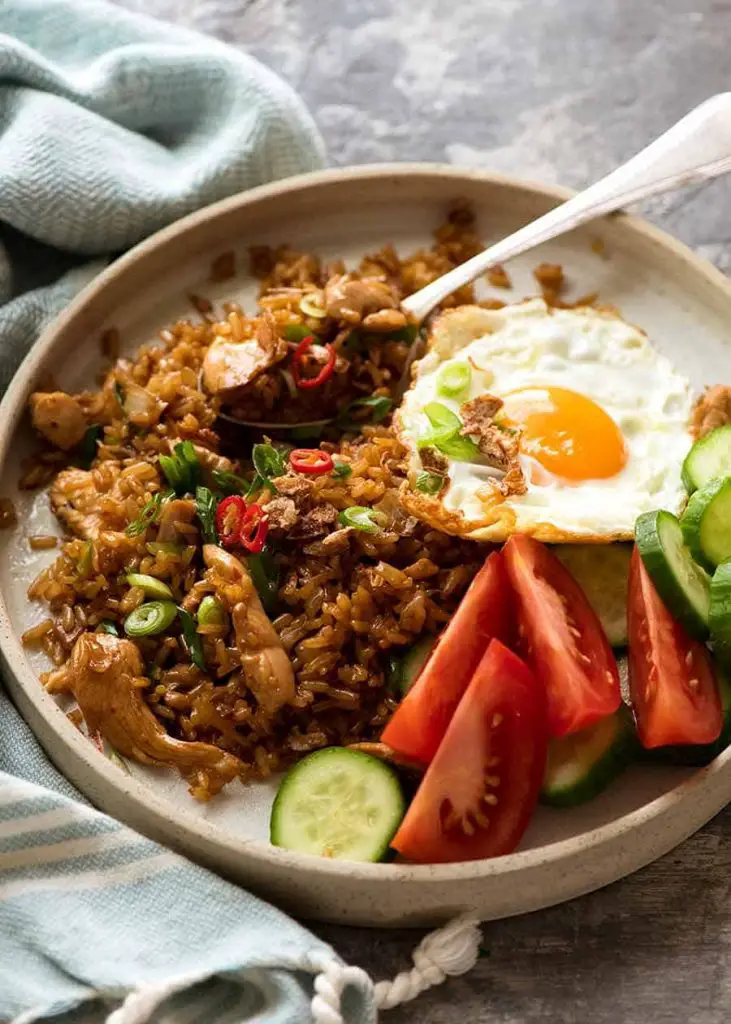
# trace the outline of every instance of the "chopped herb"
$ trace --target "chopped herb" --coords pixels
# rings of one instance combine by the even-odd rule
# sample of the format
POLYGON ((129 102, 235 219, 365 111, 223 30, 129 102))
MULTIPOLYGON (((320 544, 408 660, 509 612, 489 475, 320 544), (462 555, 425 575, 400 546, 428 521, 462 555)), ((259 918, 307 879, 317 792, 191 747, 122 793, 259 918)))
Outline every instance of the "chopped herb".
POLYGON ((242 477, 230 472, 217 470, 213 470, 212 477, 215 483, 224 496, 243 494, 249 487, 249 483, 242 477))
POLYGON ((92 567, 93 555, 93 545, 92 541, 87 541, 84 547, 84 549, 77 563, 77 571, 80 577, 84 578, 88 575, 92 567))
POLYGON ((183 609, 178 607, 178 613, 181 623, 183 634, 183 641, 192 663, 205 673, 206 669, 201 638, 197 633, 196 622, 192 615, 183 609))
POLYGON ((372 509, 361 506, 352 506, 339 513, 339 521, 345 525, 363 532, 372 533, 378 532, 378 526, 374 519, 374 513, 372 509))
POLYGON ((115 381, 113 387, 115 395, 120 406, 124 409, 125 399, 126 395, 125 390, 122 385, 119 381, 115 381))
POLYGON ((263 606, 266 612, 271 615, 276 611, 280 571, 272 555, 267 549, 260 553, 251 555, 246 560, 246 564, 263 606))
POLYGON ((337 419, 337 425, 342 429, 347 430, 362 426, 365 423, 375 424, 380 422, 386 418, 390 412, 393 404, 392 399, 386 396, 373 396, 357 399, 349 404, 339 415, 337 419), (356 419, 354 415, 361 409, 370 410, 370 418, 356 419))
POLYGON ((196 490, 196 509, 201 525, 203 536, 206 543, 213 544, 218 544, 218 537, 216 529, 215 521, 217 501, 211 490, 203 486, 198 486, 196 490))
POLYGON ((267 482, 286 473, 287 469, 285 458, 281 451, 270 444, 254 444, 252 451, 252 462, 257 473, 267 482))
POLYGON ((457 435, 434 442, 437 447, 442 452, 454 460, 464 462, 475 462, 480 460, 480 450, 476 443, 470 438, 466 436, 457 435))
POLYGON ((270 486, 275 490, 274 485, 269 481, 257 473, 249 485, 245 495, 247 501, 264 488, 270 486))
POLYGON ((88 469, 91 467, 97 452, 97 446, 103 435, 103 426, 99 424, 94 424, 87 429, 82 440, 81 453, 81 460, 83 468, 88 469))
POLYGON ((119 630, 116 624, 110 620, 101 620, 98 625, 98 630, 105 633, 119 637, 119 630))
POLYGON ((197 620, 200 625, 207 626, 215 625, 217 626, 224 625, 227 620, 226 612, 224 606, 212 595, 208 594, 203 597, 197 611, 197 620))
POLYGON ((433 429, 430 433, 420 438, 418 442, 418 447, 433 446, 456 461, 474 462, 479 460, 480 451, 477 445, 468 437, 462 436, 459 432, 462 426, 462 422, 458 416, 445 405, 435 402, 431 402, 424 406, 424 411, 433 429))
POLYGON ((352 468, 348 463, 342 462, 336 462, 333 467, 332 475, 337 478, 346 478, 352 474, 352 468))
POLYGON ((128 536, 133 537, 137 537, 150 525, 157 520, 162 504, 168 500, 173 496, 173 491, 157 492, 143 507, 135 520, 129 523, 125 531, 128 536))
POLYGON ((192 441, 186 440, 175 445, 172 456, 163 455, 158 458, 163 472, 171 486, 179 496, 189 493, 193 493, 200 482, 201 474, 201 466, 192 441))
POLYGON ((418 472, 415 483, 415 489, 429 495, 438 495, 444 484, 444 478, 440 475, 426 471, 418 472))
POLYGON ((138 587, 144 591, 145 597, 160 600, 168 600, 172 599, 173 595, 169 586, 162 581, 148 574, 132 572, 127 574, 126 581, 130 587, 138 587))
POLYGON ((141 604, 128 615, 124 622, 124 629, 126 634, 133 637, 152 636, 164 632, 174 621, 177 611, 177 606, 171 600, 157 600, 141 604))
POLYGON ((437 391, 446 397, 457 398, 462 396, 470 387, 472 379, 472 371, 469 363, 462 361, 451 361, 443 366, 437 376, 437 391))

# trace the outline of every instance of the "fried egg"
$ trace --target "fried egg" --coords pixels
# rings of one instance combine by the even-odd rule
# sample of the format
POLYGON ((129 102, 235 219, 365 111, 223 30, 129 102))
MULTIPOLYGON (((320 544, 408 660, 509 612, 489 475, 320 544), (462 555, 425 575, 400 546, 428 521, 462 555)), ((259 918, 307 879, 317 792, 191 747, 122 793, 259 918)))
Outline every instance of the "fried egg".
POLYGON ((412 513, 446 532, 479 540, 502 541, 517 531, 551 542, 604 542, 632 538, 637 515, 658 507, 679 513, 686 499, 679 470, 691 444, 688 426, 692 404, 691 385, 638 329, 611 312, 590 308, 552 309, 540 298, 494 310, 469 305, 442 313, 433 326, 427 353, 414 365, 412 383, 395 418, 396 431, 409 452, 409 479, 401 498, 412 513), (441 418, 465 417, 465 402, 487 395, 503 400, 494 422, 517 446, 520 486, 512 487, 494 458, 470 445, 440 445, 434 402, 441 418), (446 476, 441 492, 435 494, 426 453, 433 439, 446 476))

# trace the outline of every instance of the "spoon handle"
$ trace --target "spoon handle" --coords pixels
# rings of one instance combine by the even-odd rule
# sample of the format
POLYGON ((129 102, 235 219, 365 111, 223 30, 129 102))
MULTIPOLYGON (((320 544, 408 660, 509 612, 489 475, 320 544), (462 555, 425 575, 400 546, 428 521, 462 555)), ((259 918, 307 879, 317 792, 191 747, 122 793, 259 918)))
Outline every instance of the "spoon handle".
POLYGON ((588 221, 650 196, 716 177, 731 170, 731 93, 727 92, 711 97, 693 110, 643 150, 601 180, 431 283, 402 302, 402 309, 419 322, 441 301, 461 286, 468 284, 496 264, 504 262, 548 240, 571 230, 588 221))

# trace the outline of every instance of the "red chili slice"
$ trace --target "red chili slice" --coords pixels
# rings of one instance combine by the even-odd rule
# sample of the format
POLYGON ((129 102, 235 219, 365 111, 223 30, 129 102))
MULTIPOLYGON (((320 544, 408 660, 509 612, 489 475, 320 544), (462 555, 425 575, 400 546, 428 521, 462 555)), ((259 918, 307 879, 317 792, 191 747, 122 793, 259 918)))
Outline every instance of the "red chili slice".
POLYGON ((269 528, 269 523, 264 509, 259 504, 252 504, 246 509, 238 540, 249 553, 258 554, 263 550, 269 528))
POLYGON ((311 389, 321 386, 332 376, 337 358, 335 350, 329 343, 324 346, 328 354, 327 361, 321 370, 313 377, 303 377, 303 367, 304 359, 316 339, 310 335, 302 340, 297 346, 292 357, 292 373, 296 386, 301 389, 311 389))
POLYGON ((320 475, 331 472, 334 466, 333 459, 328 453, 318 449, 294 449, 289 456, 290 464, 295 471, 306 474, 320 475))
POLYGON ((230 550, 238 545, 247 512, 247 508, 243 497, 236 495, 224 498, 220 503, 216 511, 216 526, 221 545, 225 548, 230 550))

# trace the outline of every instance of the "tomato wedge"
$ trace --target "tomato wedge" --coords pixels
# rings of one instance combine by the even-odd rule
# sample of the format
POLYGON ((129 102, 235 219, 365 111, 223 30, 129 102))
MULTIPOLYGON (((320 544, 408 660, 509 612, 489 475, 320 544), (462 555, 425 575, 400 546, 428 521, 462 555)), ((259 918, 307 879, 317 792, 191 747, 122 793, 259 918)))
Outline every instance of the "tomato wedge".
POLYGON ((709 653, 704 644, 690 638, 683 627, 673 619, 656 591, 636 547, 630 565, 628 607, 629 663, 629 684, 640 740, 645 749, 671 745, 690 745, 711 743, 719 737, 722 726, 722 710, 709 653))
POLYGON ((455 614, 437 642, 433 651, 415 682, 399 706, 382 734, 381 740, 409 759, 427 764, 434 756, 460 700, 491 639, 495 636, 506 641, 512 620, 510 588, 501 553, 493 552, 487 559, 467 590, 455 614))
POLYGON ((601 624, 577 582, 545 545, 524 535, 514 535, 503 548, 507 572, 517 596, 519 622, 528 662, 547 690, 549 731, 554 738, 581 730, 617 710, 621 700, 617 665, 601 624))
POLYGON ((480 662, 391 845, 409 860, 426 863, 442 863, 494 857, 511 852, 521 839, 536 805, 546 764, 547 740, 545 691, 526 664, 499 642, 493 639, 480 662))

